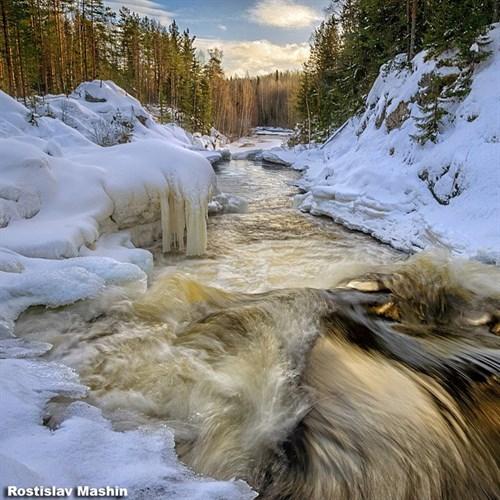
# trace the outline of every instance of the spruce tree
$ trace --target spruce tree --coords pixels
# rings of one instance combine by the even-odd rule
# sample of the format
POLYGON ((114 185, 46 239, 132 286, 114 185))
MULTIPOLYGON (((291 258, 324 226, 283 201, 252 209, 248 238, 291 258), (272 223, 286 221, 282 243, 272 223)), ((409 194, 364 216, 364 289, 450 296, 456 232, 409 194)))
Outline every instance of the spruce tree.
POLYGON ((439 134, 439 129, 443 119, 448 113, 443 106, 447 99, 441 95, 443 83, 442 76, 434 72, 426 76, 427 83, 423 89, 419 94, 419 107, 422 115, 415 118, 419 132, 411 137, 422 146, 428 141, 436 142, 439 134))

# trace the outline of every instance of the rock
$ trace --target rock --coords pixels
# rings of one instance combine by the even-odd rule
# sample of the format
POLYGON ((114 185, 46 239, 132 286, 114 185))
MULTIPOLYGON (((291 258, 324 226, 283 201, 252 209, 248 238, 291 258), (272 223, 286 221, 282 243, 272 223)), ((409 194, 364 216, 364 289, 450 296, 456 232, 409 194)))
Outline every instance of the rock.
POLYGON ((104 98, 98 98, 93 96, 87 91, 85 91, 85 98, 84 96, 85 101, 95 103, 101 103, 106 102, 108 101, 104 98))
POLYGON ((398 105, 394 111, 387 116, 385 121, 387 130, 389 132, 397 128, 400 128, 404 122, 408 119, 410 115, 408 107, 408 102, 401 101, 398 105))
POLYGON ((281 158, 276 154, 269 151, 264 151, 262 154, 262 160, 266 161, 266 162, 287 166, 291 166, 291 163, 281 158))

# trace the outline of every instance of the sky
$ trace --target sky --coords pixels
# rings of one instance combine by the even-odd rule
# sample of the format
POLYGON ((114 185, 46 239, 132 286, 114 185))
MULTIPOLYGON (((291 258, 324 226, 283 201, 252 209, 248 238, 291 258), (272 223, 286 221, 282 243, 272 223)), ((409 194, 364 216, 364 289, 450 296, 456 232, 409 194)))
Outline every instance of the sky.
POLYGON ((134 1, 120 0, 108 0, 104 2, 116 11, 123 5, 143 16, 154 17, 167 26, 175 19, 181 30, 189 28, 191 35, 196 36, 195 46, 206 54, 206 50, 217 47, 223 51, 223 66, 227 76, 244 76, 248 72, 251 76, 289 69, 299 69, 309 55, 309 41, 312 33, 324 18, 324 10, 332 0, 138 0, 134 1))

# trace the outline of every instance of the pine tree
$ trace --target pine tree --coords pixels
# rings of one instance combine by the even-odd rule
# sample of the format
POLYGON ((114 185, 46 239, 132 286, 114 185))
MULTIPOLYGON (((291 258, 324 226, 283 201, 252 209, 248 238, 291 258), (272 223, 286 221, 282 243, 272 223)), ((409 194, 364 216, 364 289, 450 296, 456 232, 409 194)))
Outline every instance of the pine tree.
POLYGON ((208 86, 208 91, 211 98, 211 122, 216 129, 223 131, 227 131, 227 103, 229 98, 228 93, 228 86, 222 66, 222 60, 223 54, 220 49, 213 49, 208 51, 209 59, 203 69, 208 86))
POLYGON ((421 145, 423 145, 428 141, 436 142, 438 137, 440 126, 444 117, 449 113, 443 107, 448 98, 443 96, 443 77, 437 73, 433 72, 425 77, 427 82, 419 95, 418 103, 421 112, 421 116, 415 118, 419 133, 410 137, 421 145))
POLYGON ((10 13, 12 6, 8 0, 0 0, 3 40, 3 44, 2 51, 5 57, 7 78, 8 82, 8 92, 12 95, 16 95, 16 90, 14 80, 14 69, 11 43, 10 20, 10 13))
POLYGON ((454 48, 458 48, 463 57, 468 58, 471 54, 469 48, 481 34, 485 33, 488 25, 498 13, 497 0, 462 0, 458 2, 451 0, 427 0, 428 15, 426 19, 426 29, 424 39, 425 45, 431 48, 431 54, 436 55, 444 51, 454 48))

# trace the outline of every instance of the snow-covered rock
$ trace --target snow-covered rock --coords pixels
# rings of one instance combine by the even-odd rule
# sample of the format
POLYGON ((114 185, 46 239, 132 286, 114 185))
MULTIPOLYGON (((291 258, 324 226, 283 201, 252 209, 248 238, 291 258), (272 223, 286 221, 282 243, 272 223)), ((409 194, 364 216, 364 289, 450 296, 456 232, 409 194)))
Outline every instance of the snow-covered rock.
POLYGON ((227 213, 244 213, 247 209, 248 203, 243 199, 237 196, 226 193, 220 193, 215 195, 212 200, 209 204, 208 210, 210 215, 213 215, 227 213))
POLYGON ((459 68, 448 63, 454 54, 447 53, 436 59, 427 59, 425 51, 416 55, 410 68, 403 63, 404 57, 399 56, 383 67, 367 98, 364 115, 354 117, 319 148, 302 150, 281 148, 267 153, 267 159, 272 161, 271 153, 305 173, 299 186, 307 192, 300 199, 301 208, 315 214, 327 215, 350 228, 363 231, 400 249, 414 251, 426 248, 444 247, 459 255, 500 263, 500 73, 500 25, 495 25, 488 35, 491 41, 483 50, 491 51, 490 55, 474 67, 470 92, 462 99, 449 99, 441 103, 448 113, 442 123, 436 142, 428 141, 423 146, 411 138, 421 132, 417 125, 422 114, 418 101, 423 82, 433 74, 448 76, 451 82, 460 72, 459 68))
POLYGON ((50 96, 38 105, 36 114, 0 91, 0 247, 8 250, 0 252, 0 280, 10 294, 2 305, 0 315, 5 328, 11 329, 12 322, 24 308, 36 304, 55 306, 68 303, 68 297, 78 300, 99 292, 98 288, 110 284, 98 274, 87 279, 90 288, 85 290, 77 285, 62 303, 50 298, 44 303, 43 294, 24 287, 46 264, 50 272, 44 275, 47 285, 61 281, 75 282, 85 259, 79 260, 81 256, 114 258, 134 266, 137 272, 128 278, 134 281, 151 273, 152 259, 148 253, 134 247, 152 243, 158 237, 163 238, 163 251, 180 250, 190 255, 201 255, 206 249, 206 220, 209 202, 215 187, 215 175, 209 162, 195 150, 192 136, 179 127, 158 125, 140 103, 111 82, 94 81, 82 84, 69 96, 50 96), (132 124, 128 130, 131 142, 103 147, 96 138, 95 130, 114 125, 117 116, 125 117, 132 124), (13 254, 18 254, 22 267, 12 267, 13 254), (56 259, 57 272, 52 270, 51 259, 56 259), (70 259, 61 266, 60 259, 70 259), (121 234, 116 238, 109 238, 114 234, 121 234))
POLYGON ((228 149, 231 155, 231 159, 236 160, 262 160, 262 152, 272 149, 279 148, 289 135, 286 129, 272 129, 272 133, 268 134, 265 132, 270 129, 263 127, 258 127, 252 131, 254 132, 256 136, 258 131, 258 141, 255 140, 255 136, 251 137, 243 137, 228 145, 228 149))
MULTIPOLYGON (((20 488, 51 487, 76 489, 79 485, 100 488, 108 486, 126 488, 128 498, 143 499, 155 498, 160 499, 253 499, 256 495, 243 481, 218 481, 197 476, 178 462, 175 452, 173 434, 167 429, 146 431, 140 430, 121 432, 114 431, 98 409, 81 401, 70 403, 58 428, 52 430, 42 424, 46 404, 54 397, 75 398, 84 396, 88 389, 79 383, 77 375, 64 365, 33 359, 1 359, 0 364, 1 395, 0 418, 0 434, 2 438, 0 460, 1 481, 3 486, 11 485, 20 488)), ((40 346, 27 344, 23 348, 23 358, 39 355, 40 346)), ((18 346, 1 347, 4 355, 20 353, 18 346)), ((6 498, 6 489, 2 486, 1 497, 6 498)))

